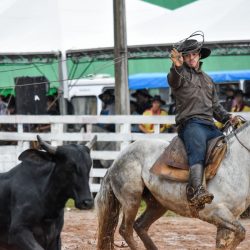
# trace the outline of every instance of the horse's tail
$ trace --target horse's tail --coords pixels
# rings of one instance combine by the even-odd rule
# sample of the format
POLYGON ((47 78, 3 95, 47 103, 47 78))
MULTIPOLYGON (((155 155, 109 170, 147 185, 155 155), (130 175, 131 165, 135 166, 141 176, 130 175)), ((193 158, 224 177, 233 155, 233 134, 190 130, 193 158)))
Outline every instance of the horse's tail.
POLYGON ((111 186, 110 179, 107 173, 103 180, 100 190, 97 195, 95 201, 97 210, 98 220, 98 237, 97 250, 109 250, 114 249, 114 236, 115 230, 117 226, 119 218, 120 207, 121 207, 119 202, 115 196, 111 186))

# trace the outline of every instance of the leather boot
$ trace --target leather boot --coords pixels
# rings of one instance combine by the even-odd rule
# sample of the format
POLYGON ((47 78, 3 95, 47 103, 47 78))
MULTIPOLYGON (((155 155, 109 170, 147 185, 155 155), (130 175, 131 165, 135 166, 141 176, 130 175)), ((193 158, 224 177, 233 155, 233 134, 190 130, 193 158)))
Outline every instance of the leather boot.
POLYGON ((213 194, 209 193, 202 185, 204 170, 204 168, 202 164, 195 164, 190 167, 189 174, 189 188, 187 188, 187 196, 189 201, 198 208, 200 209, 204 208, 205 203, 211 203, 214 197, 213 194), (191 190, 193 190, 192 195, 190 191, 191 190))

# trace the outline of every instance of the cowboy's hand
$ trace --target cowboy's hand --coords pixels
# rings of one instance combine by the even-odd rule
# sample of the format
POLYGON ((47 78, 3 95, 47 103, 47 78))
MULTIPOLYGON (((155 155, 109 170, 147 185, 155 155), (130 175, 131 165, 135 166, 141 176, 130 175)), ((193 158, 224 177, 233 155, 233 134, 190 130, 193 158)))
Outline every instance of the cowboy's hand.
POLYGON ((175 66, 179 67, 183 65, 183 60, 182 53, 177 51, 174 47, 171 51, 171 59, 175 66))
POLYGON ((232 126, 238 127, 236 126, 240 125, 241 121, 237 116, 231 115, 229 119, 230 122, 232 126))

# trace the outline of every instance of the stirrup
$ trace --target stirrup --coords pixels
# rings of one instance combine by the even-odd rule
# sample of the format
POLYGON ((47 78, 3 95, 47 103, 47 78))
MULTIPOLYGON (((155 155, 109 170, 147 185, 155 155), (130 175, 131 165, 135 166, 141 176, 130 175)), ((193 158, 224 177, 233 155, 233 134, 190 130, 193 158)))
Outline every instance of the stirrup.
POLYGON ((192 197, 191 202, 193 201, 194 203, 203 204, 205 205, 206 203, 210 204, 212 201, 214 197, 214 195, 210 193, 201 185, 200 185, 195 192, 193 198, 192 197))
POLYGON ((195 191, 193 187, 189 184, 186 187, 186 193, 189 206, 192 217, 197 218, 199 217, 199 211, 205 208, 205 204, 194 203, 194 201, 192 199, 194 196, 195 191))
POLYGON ((202 185, 200 185, 195 191, 194 188, 190 185, 188 184, 186 188, 187 199, 190 205, 191 206, 195 208, 196 210, 200 210, 204 209, 206 203, 210 204, 212 201, 214 197, 213 194, 209 193, 207 190, 206 191, 202 185), (203 193, 203 197, 202 195, 203 193))
POLYGON ((187 199, 190 203, 191 201, 194 196, 195 191, 193 187, 189 184, 186 186, 186 191, 187 199))

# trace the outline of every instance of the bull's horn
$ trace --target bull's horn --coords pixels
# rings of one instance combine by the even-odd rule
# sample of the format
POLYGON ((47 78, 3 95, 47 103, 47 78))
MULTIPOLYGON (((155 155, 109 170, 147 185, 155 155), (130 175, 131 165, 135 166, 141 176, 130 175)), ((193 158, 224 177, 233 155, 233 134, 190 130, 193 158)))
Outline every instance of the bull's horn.
POLYGON ((57 147, 53 146, 52 146, 48 143, 42 140, 40 136, 38 135, 37 134, 37 139, 40 145, 43 149, 49 153, 54 154, 56 153, 57 147))
POLYGON ((97 135, 95 135, 92 140, 85 145, 87 147, 91 150, 94 144, 96 143, 97 139, 97 135))

